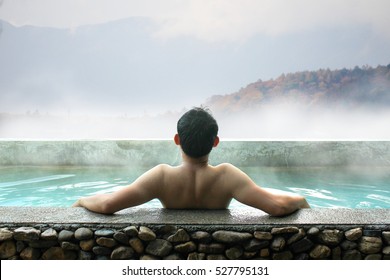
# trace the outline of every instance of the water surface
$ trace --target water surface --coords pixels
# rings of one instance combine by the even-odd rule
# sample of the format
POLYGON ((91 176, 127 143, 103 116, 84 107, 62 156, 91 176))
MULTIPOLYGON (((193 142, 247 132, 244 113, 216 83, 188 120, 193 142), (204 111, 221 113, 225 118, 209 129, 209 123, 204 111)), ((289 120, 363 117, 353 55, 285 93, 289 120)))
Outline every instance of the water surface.
MULTIPOLYGON (((312 207, 321 208, 390 208, 390 167, 376 168, 359 168, 323 167, 319 168, 311 167, 292 167, 288 168, 280 167, 244 167, 242 168, 259 186, 285 191, 294 192, 305 196, 312 207)), ((80 197, 101 193, 111 192, 124 187, 132 182, 149 168, 101 167, 0 167, 0 206, 43 206, 68 207, 80 197)), ((154 200, 138 207, 161 207, 159 200, 154 200)), ((234 200, 229 208, 247 207, 234 200)))

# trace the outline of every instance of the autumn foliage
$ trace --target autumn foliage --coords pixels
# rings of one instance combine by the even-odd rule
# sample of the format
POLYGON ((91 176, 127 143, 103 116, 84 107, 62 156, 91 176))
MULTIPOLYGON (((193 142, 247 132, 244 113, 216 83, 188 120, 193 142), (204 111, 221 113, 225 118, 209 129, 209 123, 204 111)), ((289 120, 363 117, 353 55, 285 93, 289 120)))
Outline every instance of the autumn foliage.
POLYGON ((259 80, 249 85, 235 93, 224 95, 217 95, 210 98, 205 104, 215 112, 236 112, 259 109, 265 106, 274 106, 278 104, 298 104, 307 108, 319 106, 335 106, 347 108, 357 108, 374 106, 390 106, 390 64, 386 66, 378 66, 374 68, 367 66, 337 70, 321 69, 317 71, 307 71, 285 74, 283 74, 277 78, 266 81, 259 80))

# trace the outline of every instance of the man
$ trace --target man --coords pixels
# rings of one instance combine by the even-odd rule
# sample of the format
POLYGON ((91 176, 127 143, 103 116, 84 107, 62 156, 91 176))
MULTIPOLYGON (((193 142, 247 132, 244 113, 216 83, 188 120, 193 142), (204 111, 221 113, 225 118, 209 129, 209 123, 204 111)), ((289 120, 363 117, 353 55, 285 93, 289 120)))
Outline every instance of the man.
POLYGON ((95 212, 109 214, 116 212, 122 209, 139 205, 156 198, 160 200, 164 207, 170 209, 226 209, 233 198, 244 204, 260 209, 274 216, 281 216, 289 214, 301 208, 310 208, 304 197, 285 193, 274 193, 257 186, 244 172, 232 165, 226 163, 215 166, 208 165, 209 152, 219 143, 217 122, 207 110, 200 108, 195 108, 182 115, 177 124, 177 133, 174 137, 174 142, 182 148, 182 162, 180 166, 173 167, 165 164, 161 164, 149 170, 128 186, 118 191, 107 194, 99 194, 89 197, 82 198, 75 202, 74 207, 84 207, 95 212))

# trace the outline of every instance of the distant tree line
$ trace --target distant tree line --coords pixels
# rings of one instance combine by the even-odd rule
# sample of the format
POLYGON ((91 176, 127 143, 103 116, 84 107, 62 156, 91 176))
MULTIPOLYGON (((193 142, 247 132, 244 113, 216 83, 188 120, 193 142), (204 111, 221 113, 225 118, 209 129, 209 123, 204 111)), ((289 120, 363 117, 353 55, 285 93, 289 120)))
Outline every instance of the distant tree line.
POLYGON ((215 96, 211 97, 206 104, 215 110, 236 111, 244 110, 250 108, 255 108, 273 102, 294 102, 308 105, 338 104, 346 104, 350 106, 363 106, 375 104, 382 106, 390 106, 390 63, 386 66, 378 66, 374 68, 367 65, 360 67, 357 66, 352 69, 348 69, 344 68, 339 70, 321 69, 316 71, 305 71, 293 73, 283 74, 277 78, 266 81, 259 80, 232 94, 215 96))

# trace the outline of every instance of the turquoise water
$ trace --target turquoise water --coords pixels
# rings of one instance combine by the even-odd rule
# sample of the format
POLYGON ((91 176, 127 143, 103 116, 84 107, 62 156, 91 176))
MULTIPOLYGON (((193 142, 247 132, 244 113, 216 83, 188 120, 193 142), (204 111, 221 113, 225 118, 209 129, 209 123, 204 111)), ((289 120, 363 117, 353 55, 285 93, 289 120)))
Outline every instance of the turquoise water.
MULTIPOLYGON (((298 193, 305 196, 313 208, 390 208, 390 168, 343 168, 337 167, 327 168, 298 168, 244 167, 242 168, 259 186, 298 193)), ((98 167, 0 167, 0 206, 42 206, 69 207, 77 198, 94 194, 111 192, 121 188, 131 183, 148 168, 98 167)), ((139 207, 161 207, 159 200, 154 200, 139 207)), ((229 208, 247 207, 234 200, 229 208)))

